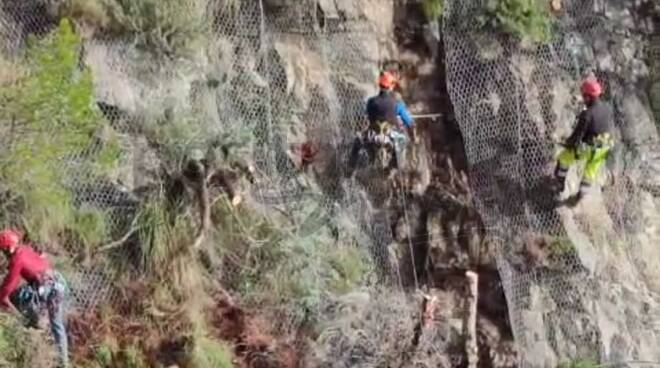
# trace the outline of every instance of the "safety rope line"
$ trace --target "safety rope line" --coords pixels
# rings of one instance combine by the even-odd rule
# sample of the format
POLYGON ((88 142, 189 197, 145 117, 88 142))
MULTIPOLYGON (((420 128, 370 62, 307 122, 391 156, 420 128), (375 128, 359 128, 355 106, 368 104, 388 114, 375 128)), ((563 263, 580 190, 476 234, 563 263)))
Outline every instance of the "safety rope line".
POLYGON ((414 119, 430 118, 433 119, 444 116, 444 114, 440 113, 432 113, 430 114, 413 114, 410 116, 414 119))
MULTIPOLYGON (((408 214, 406 196, 402 185, 400 185, 399 188, 401 203, 403 207, 404 221, 407 228, 408 234, 407 240, 410 254, 410 259, 413 271, 414 280, 415 286, 415 290, 420 290, 418 277, 417 276, 417 271, 415 263, 414 248, 412 242, 412 230, 411 228, 408 214)), ((396 174, 401 181, 403 175, 398 169, 396 174)), ((405 149, 408 154, 408 149, 413 147, 411 145, 405 149)))

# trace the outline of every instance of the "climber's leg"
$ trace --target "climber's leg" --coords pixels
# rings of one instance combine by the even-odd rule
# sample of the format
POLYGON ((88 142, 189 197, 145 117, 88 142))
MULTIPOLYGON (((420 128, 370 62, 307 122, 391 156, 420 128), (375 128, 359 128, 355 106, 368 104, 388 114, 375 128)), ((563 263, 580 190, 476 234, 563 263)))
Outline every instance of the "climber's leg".
POLYGON ((393 144, 392 151, 392 156, 390 166, 395 169, 399 169, 401 163, 399 160, 403 158, 407 152, 408 140, 405 134, 401 133, 397 131, 393 130, 390 134, 390 138, 393 144))
POLYGON ((23 316, 25 320, 26 327, 34 328, 36 329, 40 328, 39 323, 40 313, 40 305, 37 292, 30 284, 25 284, 11 294, 10 299, 12 303, 23 316))
POLYGON ((397 170, 399 169, 399 161, 398 153, 395 147, 393 147, 391 151, 392 151, 392 153, 390 161, 388 165, 389 168, 397 170))
POLYGON ((348 168, 346 173, 346 177, 351 177, 356 166, 360 151, 363 147, 363 141, 361 137, 356 137, 353 142, 350 154, 348 161, 348 168))
POLYGON ((581 194, 583 195, 588 191, 591 186, 595 184, 601 169, 606 162, 609 151, 609 147, 599 147, 597 148, 591 147, 585 167, 584 175, 581 183, 580 190, 581 194))
POLYGON ((565 181, 568 171, 573 164, 578 160, 578 153, 576 148, 571 147, 567 147, 562 150, 558 155, 557 164, 554 174, 557 181, 557 190, 559 193, 563 192, 565 185, 565 181))

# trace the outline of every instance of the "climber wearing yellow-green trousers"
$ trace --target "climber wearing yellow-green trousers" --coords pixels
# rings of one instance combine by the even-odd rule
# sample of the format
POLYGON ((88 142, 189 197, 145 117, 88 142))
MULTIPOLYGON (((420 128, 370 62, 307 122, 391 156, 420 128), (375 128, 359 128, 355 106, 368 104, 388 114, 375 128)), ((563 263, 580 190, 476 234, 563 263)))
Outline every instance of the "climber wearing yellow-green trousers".
POLYGON ((589 77, 581 84, 581 91, 586 107, 578 117, 578 124, 566 142, 565 147, 559 155, 555 175, 559 184, 558 191, 563 192, 566 175, 570 167, 578 161, 585 161, 585 168, 579 191, 575 199, 579 201, 586 193, 590 186, 594 184, 601 168, 606 161, 609 152, 613 145, 611 132, 613 125, 613 114, 611 108, 601 100, 603 89, 600 83, 593 77, 589 77))

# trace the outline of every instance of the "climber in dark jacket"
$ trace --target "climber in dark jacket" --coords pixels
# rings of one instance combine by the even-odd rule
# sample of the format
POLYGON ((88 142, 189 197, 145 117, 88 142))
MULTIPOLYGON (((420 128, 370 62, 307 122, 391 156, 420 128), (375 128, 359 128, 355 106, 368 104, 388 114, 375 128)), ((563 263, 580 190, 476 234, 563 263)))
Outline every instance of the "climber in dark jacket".
POLYGON ((558 163, 555 173, 559 185, 558 189, 563 192, 564 188, 566 175, 570 167, 578 161, 585 161, 585 168, 579 191, 576 200, 581 199, 585 193, 595 182, 601 168, 606 161, 609 152, 613 145, 611 133, 613 126, 613 113, 611 109, 601 98, 603 88, 595 78, 591 77, 582 82, 581 91, 586 107, 579 115, 577 125, 570 137, 566 140, 565 147, 558 157, 558 163))
POLYGON ((370 123, 370 128, 376 128, 375 124, 381 121, 387 121, 393 126, 400 126, 399 118, 406 128, 412 128, 414 122, 404 102, 396 97, 393 91, 397 84, 397 79, 391 72, 383 72, 379 79, 379 84, 380 90, 378 95, 369 98, 366 107, 368 119, 370 123))
MULTIPOLYGON (((349 166, 348 175, 350 176, 357 161, 359 152, 365 145, 369 143, 372 136, 378 133, 381 128, 381 124, 386 123, 387 128, 390 132, 390 137, 394 140, 401 140, 406 137, 389 128, 393 127, 406 128, 410 137, 414 140, 413 119, 404 102, 394 94, 393 90, 397 86, 398 81, 395 75, 387 71, 383 71, 380 75, 378 82, 380 90, 378 95, 372 97, 367 100, 366 109, 369 125, 366 131, 359 137, 355 141, 352 147, 349 159, 349 166)), ((397 167, 396 151, 393 158, 393 165, 397 167)))

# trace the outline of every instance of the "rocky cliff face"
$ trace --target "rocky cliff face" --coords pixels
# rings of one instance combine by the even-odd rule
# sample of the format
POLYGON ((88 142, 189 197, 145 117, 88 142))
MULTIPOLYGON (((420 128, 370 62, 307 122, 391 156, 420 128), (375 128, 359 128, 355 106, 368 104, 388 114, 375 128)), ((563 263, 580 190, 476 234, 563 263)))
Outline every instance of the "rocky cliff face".
MULTIPOLYGON (((135 129, 146 121, 184 116, 193 110, 201 121, 184 123, 192 147, 204 147, 209 137, 246 130, 251 134, 243 158, 255 166, 260 180, 246 191, 256 209, 268 208, 267 200, 297 202, 308 193, 323 199, 316 203, 343 221, 336 237, 352 232, 360 232, 389 284, 409 290, 419 286, 442 301, 434 311, 435 322, 420 328, 420 302, 403 293, 352 294, 329 302, 322 321, 330 327, 318 339, 314 358, 319 366, 368 365, 385 350, 397 365, 455 366, 463 363, 460 320, 466 268, 480 271, 479 336, 483 367, 516 365, 511 326, 526 365, 551 367, 563 360, 598 356, 602 361, 616 362, 637 359, 657 360, 656 301, 652 294, 659 291, 656 258, 658 207, 656 132, 650 106, 655 104, 658 72, 649 43, 657 36, 651 2, 570 2, 560 20, 562 38, 549 48, 530 51, 484 35, 456 35, 457 24, 470 19, 470 2, 450 1, 444 23, 426 21, 418 4, 385 0, 308 0, 301 4, 283 0, 248 1, 232 11, 211 11, 213 41, 187 59, 159 60, 124 40, 106 40, 89 28, 83 57, 94 73, 97 99, 115 109, 115 123, 125 136, 124 164, 113 180, 132 192, 150 184, 159 173, 160 159, 146 141, 134 137, 135 129), (575 210, 554 210, 544 191, 543 179, 552 155, 551 140, 567 134, 572 126, 576 78, 588 65, 607 81, 608 96, 616 110, 620 144, 610 165, 613 179, 603 193, 575 210), (364 101, 372 93, 379 68, 388 60, 397 60, 404 79, 402 94, 415 113, 442 113, 442 119, 419 119, 418 165, 405 173, 397 186, 367 173, 352 182, 340 177, 354 131, 363 124, 364 101), (299 147, 309 142, 316 153, 311 164, 303 170, 299 147)), ((52 25, 50 20, 33 24, 18 16, 20 27, 0 27, 0 36, 13 41, 52 25)), ((36 0, 29 13, 49 20, 53 11, 36 0)))
MULTIPOLYGON (((450 89, 466 144, 478 207, 487 224, 505 239, 498 242, 499 268, 505 285, 515 336, 526 366, 550 367, 569 359, 595 359, 607 362, 657 360, 658 335, 653 321, 657 303, 652 285, 657 278, 650 263, 659 256, 652 248, 655 212, 652 185, 648 183, 655 166, 657 132, 646 91, 650 80, 648 52, 654 25, 651 2, 578 2, 564 1, 564 11, 556 14, 555 41, 552 46, 536 49, 514 44, 503 38, 472 33, 462 25, 476 13, 474 2, 450 2, 445 30, 450 89), (609 163, 610 178, 601 195, 596 192, 575 209, 555 208, 546 186, 554 162, 552 142, 567 136, 574 122, 573 95, 580 78, 591 70, 606 84, 607 97, 615 109, 618 145, 609 163)), ((578 178, 572 175, 570 186, 572 191, 577 190, 578 178)))
MULTIPOLYGON (((223 131, 243 124, 257 132, 247 155, 263 176, 251 191, 254 202, 263 202, 264 197, 295 193, 279 200, 296 201, 302 191, 327 198, 323 202, 338 208, 334 216, 344 216, 359 225, 357 229, 368 236, 364 246, 370 248, 384 278, 405 288, 424 287, 443 301, 447 308, 437 308, 435 324, 415 332, 421 302, 401 294, 392 295, 389 301, 411 314, 402 326, 395 312, 375 315, 376 324, 397 330, 403 340, 408 333, 417 336, 413 341, 390 341, 396 345, 384 352, 403 363, 414 361, 421 364, 450 366, 463 360, 460 344, 462 311, 458 306, 463 294, 463 271, 475 267, 482 268, 484 297, 481 302, 480 343, 485 368, 497 360, 501 366, 511 365, 516 356, 507 322, 505 302, 493 258, 485 246, 483 226, 471 205, 462 142, 445 89, 441 40, 422 15, 418 4, 399 5, 389 1, 310 1, 307 7, 276 0, 242 6, 236 13, 217 13, 214 44, 191 60, 161 64, 140 62, 146 56, 122 42, 88 41, 84 58, 94 71, 99 99, 126 112, 131 118, 122 124, 139 124, 142 118, 163 115, 166 109, 185 109, 193 95, 207 118, 205 129, 223 131), (405 81, 401 92, 415 113, 443 113, 442 119, 418 120, 420 141, 417 168, 404 174, 400 188, 367 174, 359 176, 357 182, 343 181, 340 176, 354 131, 363 124, 364 101, 372 93, 379 68, 389 60, 397 60, 405 81), (309 141, 320 151, 302 176, 296 148, 309 141), (446 352, 429 359, 428 351, 442 342, 446 352), (202 87, 211 79, 220 82, 214 90, 202 87)), ((341 334, 326 342, 319 340, 321 367, 338 357, 329 350, 342 345, 363 351, 364 364, 383 351, 392 335, 379 333, 367 338, 383 344, 371 350, 367 341, 354 340, 354 334, 376 326, 341 325, 341 334)), ((119 179, 132 189, 144 185, 145 176, 133 173, 155 172, 158 162, 144 142, 132 141, 129 161, 136 166, 119 174, 119 179)), ((363 295, 349 303, 360 310, 384 303, 381 297, 363 295)), ((329 324, 342 322, 329 315, 329 324)), ((345 226, 338 234, 354 231, 345 226)), ((360 320, 361 313, 345 318, 360 320)), ((348 301, 339 299, 337 305, 342 306, 348 301)))

